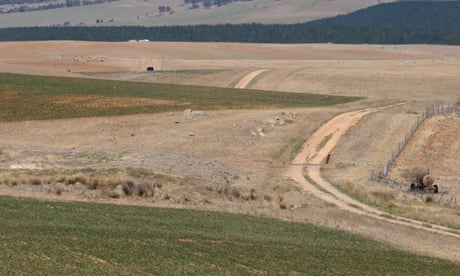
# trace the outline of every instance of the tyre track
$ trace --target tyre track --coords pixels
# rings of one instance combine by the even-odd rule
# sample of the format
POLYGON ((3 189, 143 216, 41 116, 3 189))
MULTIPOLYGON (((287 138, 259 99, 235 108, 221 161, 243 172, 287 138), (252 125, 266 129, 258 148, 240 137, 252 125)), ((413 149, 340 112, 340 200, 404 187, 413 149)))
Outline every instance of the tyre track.
POLYGON ((236 89, 243 89, 247 87, 252 80, 262 73, 267 71, 267 69, 258 69, 260 70, 253 71, 243 77, 235 86, 236 89))
MULTIPOLYGON (((451 237, 460 238, 460 231, 446 227, 390 214, 365 204, 352 198, 340 191, 334 186, 322 177, 320 171, 321 166, 296 166, 289 166, 287 174, 302 186, 304 190, 325 201, 334 204, 340 209, 360 215, 364 215, 379 220, 424 230, 451 237), (304 175, 304 171, 306 167, 308 181, 304 175)), ((333 118, 322 126, 305 142, 302 150, 291 163, 293 164, 321 164, 334 147, 336 146, 341 136, 351 127, 366 115, 395 105, 377 108, 372 108, 344 113, 333 118), (321 141, 330 134, 331 138, 321 147, 321 141)))

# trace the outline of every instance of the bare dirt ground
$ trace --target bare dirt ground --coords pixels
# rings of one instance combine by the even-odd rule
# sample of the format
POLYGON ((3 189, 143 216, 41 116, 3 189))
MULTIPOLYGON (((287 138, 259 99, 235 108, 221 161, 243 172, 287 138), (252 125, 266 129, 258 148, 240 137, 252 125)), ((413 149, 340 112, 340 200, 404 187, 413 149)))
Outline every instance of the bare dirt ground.
MULTIPOLYGON (((306 221, 355 232, 412 251, 459 261, 457 250, 459 239, 428 232, 340 209, 335 205, 319 199, 285 174, 288 169, 282 162, 290 162, 293 140, 305 140, 321 125, 336 114, 348 111, 403 102, 407 104, 368 114, 343 134, 336 146, 330 149, 331 159, 328 165, 318 170, 327 180, 346 192, 378 206, 393 215, 426 220, 430 223, 460 227, 459 211, 443 207, 394 189, 368 181, 370 171, 382 167, 426 105, 435 102, 455 103, 459 99, 460 47, 415 45, 398 46, 352 45, 265 45, 261 44, 151 43, 28 42, 24 43, 0 43, 0 72, 85 77, 228 87, 234 87, 247 76, 253 74, 245 83, 251 83, 251 88, 295 92, 366 96, 365 100, 339 107, 283 110, 237 110, 178 112, 167 114, 8 123, 0 124, 0 174, 4 184, 0 186, 0 193, 21 196, 36 196, 59 200, 81 200, 154 206, 185 207, 265 215, 292 220, 306 221), (177 180, 163 180, 163 187, 157 188, 154 197, 129 197, 122 194, 116 199, 89 189, 29 184, 33 178, 48 179, 46 174, 73 174, 110 180, 127 178, 126 168, 145 169, 171 176, 177 180), (156 72, 145 72, 146 66, 155 66, 156 72), (278 125, 278 118, 290 123, 278 125), (17 179, 16 187, 10 184, 17 179), (89 167, 95 171, 85 172, 89 167)), ((430 119, 403 154, 392 174, 401 179, 412 166, 428 164, 441 187, 451 195, 458 194, 458 117, 430 119)), ((8 91, 2 91, 2 97, 9 97, 8 91)))

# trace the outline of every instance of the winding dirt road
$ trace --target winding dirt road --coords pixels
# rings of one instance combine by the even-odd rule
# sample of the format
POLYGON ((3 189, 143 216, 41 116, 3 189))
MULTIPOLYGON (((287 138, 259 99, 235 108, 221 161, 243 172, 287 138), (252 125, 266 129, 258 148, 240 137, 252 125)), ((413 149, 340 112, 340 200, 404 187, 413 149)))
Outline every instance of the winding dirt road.
POLYGON ((247 87, 252 80, 259 75, 264 72, 268 70, 266 69, 259 69, 248 74, 241 79, 235 86, 235 88, 239 89, 243 89, 247 87))
POLYGON ((301 152, 297 155, 288 171, 288 176, 300 184, 304 190, 325 201, 334 204, 339 208, 359 215, 363 215, 377 219, 401 225, 403 225, 452 237, 460 238, 460 231, 446 227, 397 216, 387 213, 358 201, 350 197, 339 190, 321 176, 320 170, 321 166, 315 165, 298 165, 301 164, 322 164, 330 152, 337 144, 340 138, 349 128, 357 123, 362 118, 369 113, 376 112, 384 108, 388 108, 393 106, 386 106, 388 107, 373 108, 349 112, 338 115, 326 123, 315 132, 305 143, 301 152), (306 167, 307 178, 303 175, 306 167))

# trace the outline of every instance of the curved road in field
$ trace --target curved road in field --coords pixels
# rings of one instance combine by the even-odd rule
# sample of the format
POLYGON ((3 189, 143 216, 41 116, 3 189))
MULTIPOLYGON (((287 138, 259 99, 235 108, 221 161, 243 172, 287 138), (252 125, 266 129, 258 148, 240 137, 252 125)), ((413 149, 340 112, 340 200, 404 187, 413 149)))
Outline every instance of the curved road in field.
POLYGON ((259 69, 248 74, 241 79, 235 86, 235 88, 239 89, 243 89, 247 87, 252 80, 262 73, 268 70, 266 69, 259 69))
POLYGON ((357 201, 339 190, 321 176, 320 170, 320 166, 297 165, 300 164, 319 164, 323 163, 327 156, 336 145, 341 136, 352 126, 356 124, 362 117, 368 114, 391 106, 385 107, 373 108, 349 112, 338 115, 326 123, 315 132, 305 143, 302 150, 293 161, 288 171, 288 175, 297 182, 307 191, 317 197, 325 201, 333 204, 344 210, 360 215, 365 215, 380 220, 421 229, 443 235, 460 238, 460 231, 446 227, 393 215, 357 201), (329 136, 329 140, 321 147, 322 140, 329 136), (304 175, 305 169, 308 176, 310 180, 307 180, 304 175))

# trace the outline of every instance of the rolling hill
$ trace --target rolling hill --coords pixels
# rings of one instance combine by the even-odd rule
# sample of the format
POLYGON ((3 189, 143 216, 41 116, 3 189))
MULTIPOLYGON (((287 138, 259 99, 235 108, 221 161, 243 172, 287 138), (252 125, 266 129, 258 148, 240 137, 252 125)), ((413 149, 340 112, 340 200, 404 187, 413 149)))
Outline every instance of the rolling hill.
MULTIPOLYGON (((383 2, 394 2, 394 0, 356 0, 352 1, 344 0, 263 0, 241 1, 225 1, 230 3, 219 6, 214 4, 208 8, 204 7, 202 1, 194 7, 186 1, 182 0, 135 0, 105 1, 99 4, 77 6, 71 3, 81 1, 35 1, 31 4, 23 4, 29 0, 19 0, 13 2, 22 4, 13 4, 8 0, 1 0, 0 5, 0 28, 11 27, 40 26, 116 26, 125 25, 156 26, 212 24, 230 23, 234 24, 241 23, 264 23, 268 24, 281 23, 295 23, 304 22, 351 12, 383 2), (51 4, 60 7, 59 2, 72 4, 67 5, 61 4, 62 8, 28 11, 28 7, 46 6, 51 4), (15 9, 22 12, 7 13, 15 9)), ((101 1, 84 1, 85 2, 98 3, 101 1)))
POLYGON ((335 26, 357 28, 390 29, 401 29, 424 30, 454 31, 456 32, 460 31, 460 18, 458 15, 460 11, 460 1, 401 1, 401 2, 382 4, 370 7, 345 15, 341 15, 331 18, 322 19, 311 22, 306 25, 311 26, 326 26, 331 27, 335 26))

